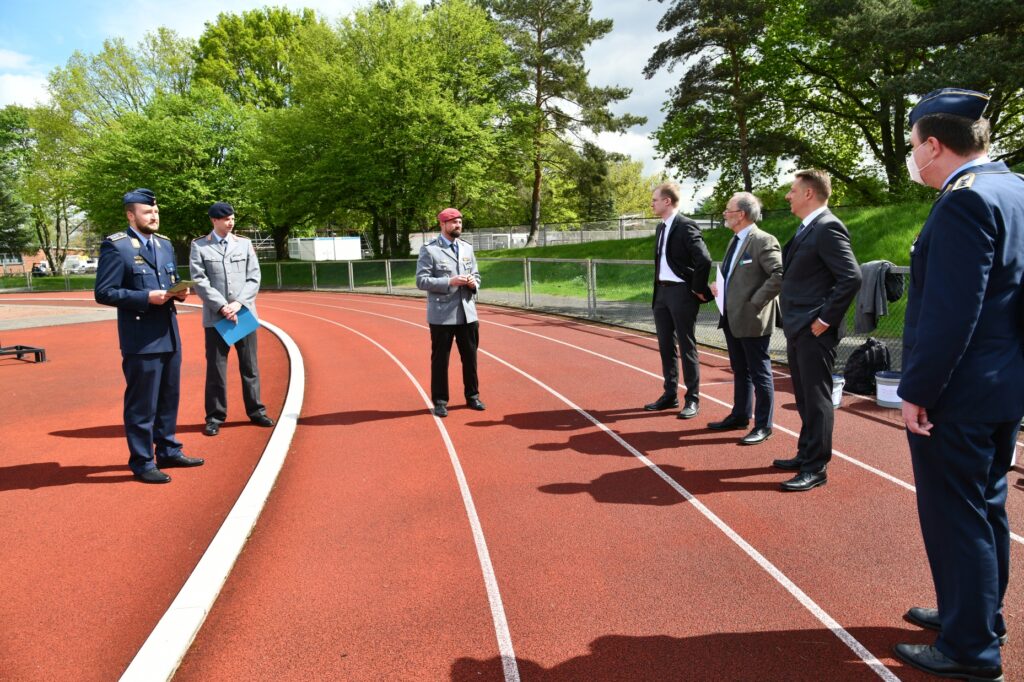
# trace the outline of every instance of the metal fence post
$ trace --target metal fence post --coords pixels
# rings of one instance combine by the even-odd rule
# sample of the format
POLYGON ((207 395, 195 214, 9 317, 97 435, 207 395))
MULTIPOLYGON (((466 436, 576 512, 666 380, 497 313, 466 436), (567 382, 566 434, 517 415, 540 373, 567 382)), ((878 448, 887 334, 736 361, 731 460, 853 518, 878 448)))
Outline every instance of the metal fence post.
POLYGON ((30 270, 27 270, 26 273, 27 286, 30 292, 34 290, 33 283, 33 278, 30 270))
POLYGON ((623 218, 618 218, 619 228, 619 238, 620 240, 625 238, 625 222, 623 218))
POLYGON ((349 291, 354 291, 354 270, 352 261, 348 261, 347 265, 348 275, 348 287, 349 291))
POLYGON ((391 259, 386 259, 385 262, 386 288, 388 294, 393 294, 392 284, 391 259))
POLYGON ((311 264, 312 284, 312 288, 314 292, 318 289, 317 280, 317 272, 316 261, 312 261, 311 264))
POLYGON ((64 274, 65 290, 66 292, 70 292, 71 290, 70 276, 69 274, 65 272, 64 274))
POLYGON ((522 260, 523 266, 523 279, 524 307, 529 307, 529 288, 528 284, 529 280, 528 259, 524 257, 522 260))
POLYGON ((281 266, 280 262, 275 264, 276 268, 275 267, 276 271, 277 289, 283 289, 282 282, 282 273, 281 266))
POLYGON ((526 307, 533 307, 532 296, 532 264, 529 258, 524 258, 525 266, 526 269, 525 280, 526 307))
POLYGON ((595 270, 593 260, 588 258, 586 262, 587 266, 587 295, 588 317, 592 318, 596 317, 596 283, 595 270))

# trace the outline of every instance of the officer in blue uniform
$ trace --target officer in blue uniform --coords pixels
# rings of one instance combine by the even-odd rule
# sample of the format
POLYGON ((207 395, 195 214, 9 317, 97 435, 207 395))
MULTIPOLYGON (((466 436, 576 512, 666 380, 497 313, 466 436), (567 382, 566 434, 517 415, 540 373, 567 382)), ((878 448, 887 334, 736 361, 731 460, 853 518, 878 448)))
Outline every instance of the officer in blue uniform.
POLYGON ((173 248, 168 240, 159 234, 159 213, 154 194, 149 189, 136 189, 122 197, 130 229, 110 235, 102 242, 94 291, 96 302, 118 308, 118 330, 126 388, 124 396, 124 420, 129 452, 129 467, 138 480, 148 483, 166 483, 172 479, 158 468, 201 466, 205 460, 184 456, 181 444, 175 436, 180 390, 181 345, 173 300, 184 300, 188 291, 173 296, 166 291, 178 280, 173 248))
POLYGON ((897 644, 894 652, 904 662, 937 676, 974 680, 1003 680, 999 645, 1007 633, 1002 610, 1008 577, 1010 536, 1006 511, 1007 475, 1024 411, 1024 332, 1021 327, 1022 283, 1024 279, 1024 179, 988 157, 989 125, 982 115, 989 97, 979 92, 949 88, 927 94, 910 113, 912 151, 907 163, 912 179, 941 191, 911 253, 911 278, 905 322, 902 378, 899 389, 912 458, 921 529, 936 592, 937 608, 914 607, 904 617, 917 625, 940 631, 934 645, 897 644))

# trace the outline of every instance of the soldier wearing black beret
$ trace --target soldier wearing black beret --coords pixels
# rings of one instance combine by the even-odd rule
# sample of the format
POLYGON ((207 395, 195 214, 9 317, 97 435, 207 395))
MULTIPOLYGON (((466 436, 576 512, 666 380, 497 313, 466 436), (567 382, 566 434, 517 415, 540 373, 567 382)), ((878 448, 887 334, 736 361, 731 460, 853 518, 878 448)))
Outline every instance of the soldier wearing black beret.
POLYGON ((1020 324, 1024 270, 1024 180, 988 156, 989 124, 982 116, 989 97, 980 92, 946 87, 926 95, 910 113, 912 151, 906 162, 912 179, 941 192, 911 251, 911 281, 906 312, 902 374, 899 390, 913 464, 920 524, 937 597, 936 607, 914 607, 905 615, 908 621, 939 632, 934 645, 897 644, 896 656, 914 667, 939 676, 975 680, 1003 680, 999 645, 1007 636, 1002 604, 1008 581, 1010 536, 1006 511, 1007 479, 1024 410, 1024 336, 1020 324))
POLYGON ((109 235, 101 245, 94 294, 97 302, 117 308, 118 330, 126 388, 124 396, 124 420, 129 452, 129 467, 137 479, 147 483, 165 483, 171 480, 160 468, 200 466, 205 460, 185 456, 176 434, 180 389, 181 345, 174 301, 184 301, 189 290, 174 295, 167 292, 178 280, 174 251, 169 241, 159 233, 159 212, 154 193, 147 189, 137 189, 123 195, 123 205, 129 225, 128 229, 109 235))

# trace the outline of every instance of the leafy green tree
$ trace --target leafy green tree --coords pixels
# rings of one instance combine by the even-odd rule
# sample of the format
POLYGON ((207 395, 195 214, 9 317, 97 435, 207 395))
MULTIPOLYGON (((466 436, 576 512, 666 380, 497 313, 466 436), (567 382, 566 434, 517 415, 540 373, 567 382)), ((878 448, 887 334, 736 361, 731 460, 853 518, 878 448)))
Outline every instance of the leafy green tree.
POLYGON ((121 200, 122 193, 136 187, 148 187, 156 193, 161 212, 161 233, 170 238, 181 254, 191 239, 210 230, 206 211, 212 202, 222 200, 232 202, 241 220, 245 220, 252 204, 240 193, 241 177, 246 171, 254 137, 254 125, 251 113, 234 102, 218 89, 208 85, 195 84, 187 95, 160 94, 140 113, 125 114, 104 132, 89 142, 85 162, 76 180, 79 202, 98 231, 109 232, 123 229, 125 222, 121 200))
POLYGON ((13 254, 24 253, 34 250, 33 237, 28 206, 20 199, 17 192, 19 181, 29 149, 31 132, 29 128, 28 109, 14 105, 10 105, 0 109, 0 253, 13 254))
POLYGON ((433 215, 442 202, 464 207, 486 184, 486 177, 499 148, 502 87, 507 73, 508 51, 483 12, 462 0, 449 0, 424 10, 412 3, 371 7, 358 11, 336 31, 312 30, 305 32, 294 88, 295 105, 266 120, 267 145, 284 182, 291 189, 292 215, 310 212, 323 219, 341 209, 357 210, 369 216, 368 240, 377 255, 408 255, 410 230, 430 229, 433 215))
POLYGON ((582 130, 620 132, 647 119, 628 114, 617 116, 611 112, 610 105, 627 97, 631 93, 627 87, 596 87, 589 84, 582 52, 591 44, 608 34, 612 28, 612 20, 593 20, 591 0, 480 0, 501 23, 520 67, 521 89, 512 111, 518 123, 529 133, 533 178, 531 200, 529 244, 536 244, 536 234, 541 220, 542 184, 554 156, 553 151, 559 142, 579 138, 582 130))
POLYGON ((195 54, 196 68, 195 79, 205 80, 218 86, 236 102, 264 109, 282 108, 290 103, 293 74, 293 62, 299 42, 302 28, 320 23, 312 9, 293 11, 278 7, 263 7, 238 14, 220 13, 214 23, 208 23, 198 42, 195 54))
POLYGON ((726 182, 735 186, 737 179, 746 191, 750 191, 756 181, 773 173, 780 152, 775 132, 779 111, 770 98, 771 74, 763 71, 759 46, 778 0, 673 0, 658 25, 659 32, 675 32, 673 36, 657 46, 644 71, 648 79, 663 68, 671 69, 683 63, 685 69, 678 85, 672 88, 665 121, 655 134, 659 151, 666 156, 670 165, 699 180, 706 180, 714 170, 721 170, 726 182))
POLYGON ((130 48, 122 37, 105 40, 101 51, 93 56, 75 51, 64 67, 57 68, 50 74, 48 87, 54 105, 74 116, 75 121, 90 129, 104 129, 126 113, 141 113, 156 95, 164 93, 184 94, 190 88, 193 66, 191 55, 194 42, 180 37, 172 30, 161 28, 154 33, 147 34, 137 48, 130 48))
POLYGON ((608 181, 613 199, 613 210, 615 217, 630 215, 647 216, 650 212, 650 202, 653 188, 668 179, 664 173, 648 175, 643 175, 643 162, 626 157, 613 158, 608 168, 608 181))

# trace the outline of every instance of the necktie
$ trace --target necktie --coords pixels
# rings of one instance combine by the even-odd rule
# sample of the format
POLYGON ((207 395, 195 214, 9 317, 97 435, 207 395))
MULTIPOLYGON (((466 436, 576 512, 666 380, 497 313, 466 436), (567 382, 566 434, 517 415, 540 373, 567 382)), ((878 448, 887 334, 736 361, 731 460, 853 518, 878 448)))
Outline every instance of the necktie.
POLYGON ((739 242, 739 236, 735 235, 731 241, 722 263, 723 271, 723 278, 726 283, 731 273, 732 265, 732 260, 739 242))
POLYGON ((156 256, 152 237, 146 241, 146 246, 147 252, 155 268, 157 267, 156 256))

